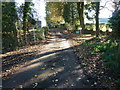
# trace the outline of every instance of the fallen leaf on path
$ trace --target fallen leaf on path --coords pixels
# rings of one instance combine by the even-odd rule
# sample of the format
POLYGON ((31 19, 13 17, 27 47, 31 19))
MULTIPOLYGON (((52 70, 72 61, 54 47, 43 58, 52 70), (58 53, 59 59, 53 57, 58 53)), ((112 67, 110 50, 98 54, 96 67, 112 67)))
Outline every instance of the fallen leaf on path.
POLYGON ((58 79, 54 80, 57 82, 58 82, 58 79))
POLYGON ((47 68, 40 68, 40 70, 45 70, 47 68))
POLYGON ((33 86, 34 89, 37 85, 38 87, 38 83, 34 83, 33 86))
POLYGON ((39 77, 37 76, 39 75, 34 75, 35 78, 39 77))
POLYGON ((21 85, 19 85, 19 88, 23 88, 23 86, 21 85))

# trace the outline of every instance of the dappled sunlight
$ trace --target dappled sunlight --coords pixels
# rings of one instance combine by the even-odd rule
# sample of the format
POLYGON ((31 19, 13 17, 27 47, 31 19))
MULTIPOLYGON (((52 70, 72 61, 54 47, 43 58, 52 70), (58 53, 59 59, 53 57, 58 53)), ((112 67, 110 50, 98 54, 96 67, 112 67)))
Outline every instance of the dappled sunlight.
POLYGON ((93 36, 90 34, 84 34, 81 36, 93 36))
POLYGON ((86 2, 86 0, 80 1, 82 0, 73 0, 73 2, 69 2, 69 0, 58 0, 58 2, 51 0, 22 0, 22 3, 20 0, 13 2, 8 2, 6 0, 1 4, 2 8, 2 32, 0 32, 2 35, 2 43, 1 47, 2 51, 0 55, 0 58, 2 58, 2 71, 0 76, 2 79, 2 83, 1 87, 4 89, 8 89, 10 88, 14 90, 20 88, 45 88, 43 89, 50 88, 74 88, 83 89, 102 88, 106 88, 110 89, 115 87, 115 89, 120 86, 120 67, 119 63, 120 53, 120 35, 119 31, 120 25, 119 26, 120 18, 120 9, 119 11, 120 6, 120 2, 114 2, 114 0, 109 1, 105 0, 100 0, 100 2, 86 2), (100 12, 105 10, 109 12, 100 12))
POLYGON ((81 37, 78 39, 84 40, 88 40, 94 38, 92 37, 84 37, 86 38, 81 37))
POLYGON ((22 69, 15 73, 17 73, 18 74, 24 72, 28 70, 33 69, 37 67, 42 65, 44 62, 49 61, 55 57, 52 56, 56 54, 54 53, 50 54, 49 54, 39 58, 35 59, 31 61, 27 64, 21 68, 22 69), (47 58, 48 58, 50 59, 45 60, 43 60, 47 58), (51 56, 52 57, 50 57, 50 56, 51 56))
MULTIPOLYGON (((37 54, 33 58, 17 71, 14 73, 15 75, 16 76, 7 83, 12 82, 11 84, 11 88, 13 86, 27 88, 41 88, 48 87, 46 88, 58 87, 56 88, 68 87, 72 88, 73 87, 82 87, 87 86, 82 83, 89 84, 89 81, 84 74, 83 68, 80 66, 78 62, 76 57, 75 57, 73 52, 73 48, 80 45, 81 44, 74 46, 70 45, 71 43, 65 38, 61 36, 61 38, 58 34, 55 38, 53 34, 53 39, 51 36, 50 41, 52 43, 45 44, 43 49, 42 47, 37 54), (21 80, 18 78, 22 78, 21 80), (16 80, 13 80, 14 79, 16 80), (16 83, 17 82, 19 83, 16 83), (14 84, 16 85, 13 85, 14 84)), ((87 35, 80 36, 76 38, 77 40, 77 38, 82 42, 81 40, 85 38, 89 39, 94 36, 89 35, 91 34, 85 34, 87 35)), ((74 36, 73 38, 75 38, 74 36)), ((82 51, 81 53, 83 53, 82 51)))
POLYGON ((13 74, 19 74, 23 72, 27 71, 31 69, 35 69, 34 68, 39 66, 43 64, 41 63, 37 63, 27 66, 23 67, 22 69, 15 73, 13 74))
POLYGON ((76 69, 80 69, 82 67, 79 65, 74 68, 76 69))
MULTIPOLYGON (((18 79, 14 82, 18 82, 19 79, 20 78, 24 78, 25 81, 19 81, 20 82, 16 84, 16 86, 21 87, 22 84, 22 87, 36 87, 37 84, 40 84, 37 86, 43 87, 46 85, 49 85, 46 87, 60 87, 64 86, 68 87, 72 87, 78 84, 75 83, 79 82, 79 81, 81 77, 81 81, 84 78, 83 71, 81 70, 79 65, 77 61, 74 61, 78 59, 73 55, 72 50, 73 46, 71 44, 65 37, 60 36, 59 37, 60 33, 57 33, 59 34, 54 37, 54 33, 52 37, 51 35, 50 41, 51 43, 46 44, 33 58, 19 69, 19 71, 17 71, 14 73, 17 78, 18 76, 18 79), (27 77, 22 77, 23 75, 27 77), (52 84, 49 83, 53 82, 52 83, 52 84), (44 84, 45 82, 45 85, 44 84)), ((91 35, 87 35, 84 37, 88 37, 91 35)))
POLYGON ((24 85, 25 87, 30 85, 34 83, 41 82, 51 77, 52 76, 54 76, 58 73, 64 70, 64 67, 57 67, 59 68, 55 68, 54 70, 49 69, 51 68, 47 69, 40 74, 38 76, 37 74, 35 78, 33 75, 33 78, 32 78, 26 82, 25 83, 24 85))
POLYGON ((75 70, 71 73, 74 74, 81 73, 82 75, 83 71, 82 69, 78 69, 80 70, 75 70))

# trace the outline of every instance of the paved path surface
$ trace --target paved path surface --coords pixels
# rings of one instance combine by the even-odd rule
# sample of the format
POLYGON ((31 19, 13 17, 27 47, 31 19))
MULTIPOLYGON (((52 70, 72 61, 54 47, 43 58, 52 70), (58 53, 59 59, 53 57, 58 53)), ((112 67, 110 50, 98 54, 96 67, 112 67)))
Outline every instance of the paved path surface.
POLYGON ((42 48, 38 48, 39 53, 36 55, 34 57, 30 62, 25 65, 15 72, 15 74, 11 76, 11 78, 3 83, 3 88, 14 88, 18 87, 23 88, 21 87, 32 88, 55 88, 53 87, 60 88, 80 88, 86 86, 84 82, 86 79, 84 74, 83 76, 83 72, 77 59, 73 52, 73 50, 71 46, 69 41, 65 38, 63 36, 59 31, 51 30, 52 34, 49 40, 48 39, 48 44, 44 45, 44 47, 42 48))

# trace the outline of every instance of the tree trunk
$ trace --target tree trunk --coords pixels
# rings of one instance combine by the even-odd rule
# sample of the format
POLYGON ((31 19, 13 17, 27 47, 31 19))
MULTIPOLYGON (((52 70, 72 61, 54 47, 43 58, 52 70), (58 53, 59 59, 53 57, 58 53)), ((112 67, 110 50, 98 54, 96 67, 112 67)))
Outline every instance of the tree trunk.
POLYGON ((72 24, 74 24, 74 9, 73 5, 74 3, 71 4, 72 14, 72 24))
POLYGON ((18 42, 17 33, 17 29, 15 29, 14 31, 13 29, 14 39, 14 45, 17 46, 18 46, 18 42))
POLYGON ((96 37, 99 37, 99 14, 100 2, 96 2, 96 19, 95 17, 96 21, 96 37))
MULTIPOLYGON (((27 15, 26 15, 26 6, 24 6, 24 10, 23 10, 23 34, 25 35, 23 36, 24 44, 26 44, 26 31, 27 31, 27 28, 26 28, 27 26, 26 26, 26 18, 27 18, 27 15)), ((26 2, 25 2, 26 3, 26 2)), ((26 5, 26 4, 25 4, 26 5)))
POLYGON ((25 1, 23 13, 23 31, 24 37, 23 36, 24 41, 24 44, 28 43, 27 42, 27 33, 26 35, 27 31, 27 27, 28 17, 28 12, 29 2, 27 2, 25 1))
POLYGON ((78 14, 79 14, 80 25, 82 29, 82 33, 83 33, 85 29, 84 20, 84 2, 78 2, 77 5, 78 14))

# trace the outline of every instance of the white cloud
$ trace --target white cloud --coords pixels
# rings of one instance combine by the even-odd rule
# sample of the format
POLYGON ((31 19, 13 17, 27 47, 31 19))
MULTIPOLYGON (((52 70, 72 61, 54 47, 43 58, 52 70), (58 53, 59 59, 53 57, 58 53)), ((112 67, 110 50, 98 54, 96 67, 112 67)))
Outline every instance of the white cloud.
POLYGON ((100 6, 104 6, 104 8, 102 10, 100 10, 100 15, 99 16, 100 18, 108 18, 112 16, 112 12, 114 11, 114 8, 112 7, 113 4, 112 1, 109 0, 103 0, 101 1, 100 6), (107 4, 105 5, 105 3, 107 4), (107 2, 107 3, 106 2, 107 2))

